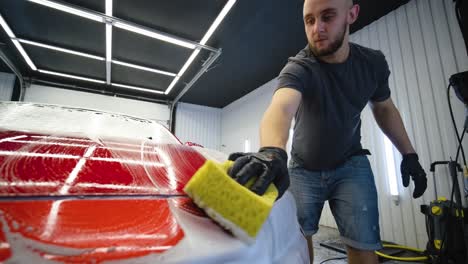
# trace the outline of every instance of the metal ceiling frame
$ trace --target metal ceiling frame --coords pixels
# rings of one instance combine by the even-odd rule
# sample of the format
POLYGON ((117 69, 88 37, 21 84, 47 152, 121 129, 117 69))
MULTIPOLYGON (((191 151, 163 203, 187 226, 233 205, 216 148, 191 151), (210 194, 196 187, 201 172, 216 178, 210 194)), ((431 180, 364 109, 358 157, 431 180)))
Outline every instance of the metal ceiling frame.
POLYGON ((117 97, 140 100, 154 103, 165 104, 169 104, 170 102, 171 101, 161 99, 157 99, 148 97, 137 96, 128 94, 123 94, 114 92, 106 91, 99 91, 95 89, 90 88, 72 84, 66 84, 58 82, 45 80, 41 79, 32 78, 28 81, 31 83, 50 85, 52 85, 58 87, 70 89, 74 90, 90 92, 91 93, 102 94, 117 97))
POLYGON ((206 62, 205 60, 205 62, 200 70, 177 96, 172 103, 170 107, 170 116, 169 123, 171 132, 175 133, 175 129, 174 118, 176 106, 178 102, 182 97, 193 85, 203 74, 209 70, 209 68, 216 60, 221 54, 221 49, 219 52, 213 53, 210 56, 206 62))
POLYGON ((19 88, 20 90, 19 101, 23 101, 25 93, 25 84, 23 76, 14 63, 11 62, 11 61, 5 53, 0 48, 0 58, 10 69, 16 76, 18 78, 20 87, 19 88))
POLYGON ((177 82, 197 56, 202 49, 209 51, 210 53, 202 68, 198 72, 185 86, 183 90, 178 94, 172 105, 174 106, 182 96, 199 78, 221 54, 221 50, 205 45, 211 36, 235 3, 237 0, 228 0, 226 4, 213 23, 205 34, 200 43, 182 38, 174 35, 130 22, 112 16, 112 0, 106 0, 106 14, 74 5, 53 0, 27 0, 31 2, 42 5, 75 15, 90 19, 106 25, 106 54, 105 58, 82 52, 72 50, 24 39, 17 38, 0 13, 0 24, 32 70, 48 74, 58 75, 63 77, 108 84, 109 85, 149 92, 154 92, 168 95, 177 82), (112 59, 111 42, 112 44, 112 29, 114 26, 140 34, 194 50, 177 74, 167 72, 143 66, 128 63, 112 59), (85 77, 38 69, 21 45, 21 43, 47 48, 62 52, 70 53, 94 59, 102 60, 106 60, 106 80, 104 81, 85 77), (111 83, 111 63, 118 64, 127 67, 131 67, 140 70, 144 70, 167 75, 174 77, 172 81, 165 91, 150 89, 124 84, 111 83))

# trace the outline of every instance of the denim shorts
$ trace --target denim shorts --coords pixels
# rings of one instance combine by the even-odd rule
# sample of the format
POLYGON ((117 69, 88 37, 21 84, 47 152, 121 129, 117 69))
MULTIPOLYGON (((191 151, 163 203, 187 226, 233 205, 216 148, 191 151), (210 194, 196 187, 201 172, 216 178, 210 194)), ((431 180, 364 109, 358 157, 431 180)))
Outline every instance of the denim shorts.
POLYGON ((291 160, 289 166, 289 171, 291 184, 290 189, 294 196, 297 204, 299 222, 306 236, 314 235, 318 230, 318 225, 324 203, 327 199, 338 227, 343 242, 349 246, 363 250, 377 250, 382 248, 380 237, 378 205, 377 194, 373 174, 367 156, 353 156, 340 166, 332 170, 316 171, 309 171, 299 166, 295 161, 291 160))

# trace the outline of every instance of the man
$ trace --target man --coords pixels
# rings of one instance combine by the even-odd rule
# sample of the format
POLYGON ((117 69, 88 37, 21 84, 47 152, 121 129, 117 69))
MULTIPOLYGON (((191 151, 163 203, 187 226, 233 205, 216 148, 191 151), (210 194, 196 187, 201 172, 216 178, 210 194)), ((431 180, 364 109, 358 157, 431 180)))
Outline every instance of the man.
POLYGON ((281 196, 289 186, 288 171, 286 167, 287 154, 285 148, 292 119, 295 115, 295 126, 289 171, 292 192, 298 205, 298 218, 308 242, 311 264, 313 260, 312 235, 317 232, 319 219, 324 202, 328 200, 343 240, 347 247, 349 263, 377 263, 377 257, 373 251, 381 248, 378 214, 377 195, 373 175, 366 155, 371 154, 360 145, 360 113, 369 101, 376 122, 403 156, 401 167, 403 186, 408 187, 410 175, 415 183, 414 198, 421 197, 427 186, 426 175, 419 162, 418 157, 408 137, 398 111, 391 100, 388 79, 390 72, 384 56, 381 52, 360 46, 349 42, 349 27, 358 17, 359 7, 350 0, 304 0, 303 16, 308 45, 288 62, 278 77, 279 83, 271 102, 262 119, 260 133, 262 148, 256 153, 233 153, 229 158, 236 161, 229 174, 242 184, 252 177, 258 177, 251 190, 261 195, 272 181, 276 185, 281 196))

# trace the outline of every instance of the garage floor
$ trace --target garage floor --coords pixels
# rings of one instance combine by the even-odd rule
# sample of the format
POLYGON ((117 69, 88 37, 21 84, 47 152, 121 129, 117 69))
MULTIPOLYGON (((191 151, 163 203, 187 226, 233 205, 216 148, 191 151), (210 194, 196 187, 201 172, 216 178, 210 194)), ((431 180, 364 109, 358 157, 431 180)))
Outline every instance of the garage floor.
MULTIPOLYGON (((345 257, 345 254, 340 253, 336 251, 331 250, 320 245, 320 243, 325 242, 339 242, 340 240, 338 230, 334 228, 324 227, 326 226, 320 226, 318 233, 313 237, 314 245, 314 252, 315 256, 314 260, 314 264, 319 264, 323 261, 332 258, 345 257)), ((328 264, 341 264, 348 263, 346 258, 341 260, 331 260, 324 263, 328 264)), ((387 264, 393 264, 408 263, 410 262, 390 261, 383 262, 387 264)), ((415 261, 411 263, 416 263, 415 261)))

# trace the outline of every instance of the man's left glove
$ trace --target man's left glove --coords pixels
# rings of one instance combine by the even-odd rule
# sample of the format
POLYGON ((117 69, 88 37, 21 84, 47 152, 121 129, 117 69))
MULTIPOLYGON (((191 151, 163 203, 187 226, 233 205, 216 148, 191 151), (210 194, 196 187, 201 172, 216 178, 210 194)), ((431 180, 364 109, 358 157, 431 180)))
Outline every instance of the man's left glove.
POLYGON ((419 162, 417 153, 411 153, 403 155, 403 159, 400 167, 402 176, 403 186, 406 187, 409 185, 410 177, 413 179, 415 187, 414 189, 413 196, 415 198, 422 196, 425 191, 427 187, 427 181, 426 174, 419 162))
POLYGON ((289 178, 287 166, 287 154, 285 150, 275 147, 261 147, 257 153, 232 153, 228 159, 234 161, 234 164, 228 172, 229 175, 240 184, 244 185, 250 178, 258 177, 250 189, 255 193, 262 196, 272 181, 279 191, 278 200, 282 196, 289 186, 289 178))

